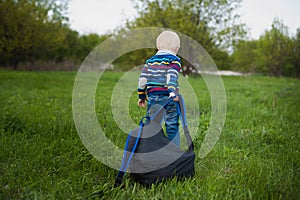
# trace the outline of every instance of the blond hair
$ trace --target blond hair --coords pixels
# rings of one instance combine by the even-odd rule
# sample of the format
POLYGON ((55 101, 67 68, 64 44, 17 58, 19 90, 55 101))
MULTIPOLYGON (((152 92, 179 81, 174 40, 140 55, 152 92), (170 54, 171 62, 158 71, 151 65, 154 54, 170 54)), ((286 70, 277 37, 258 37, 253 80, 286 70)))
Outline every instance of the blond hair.
POLYGON ((171 31, 164 31, 157 37, 156 41, 156 45, 158 50, 167 50, 172 51, 176 55, 180 47, 180 41, 179 37, 175 32, 171 31))

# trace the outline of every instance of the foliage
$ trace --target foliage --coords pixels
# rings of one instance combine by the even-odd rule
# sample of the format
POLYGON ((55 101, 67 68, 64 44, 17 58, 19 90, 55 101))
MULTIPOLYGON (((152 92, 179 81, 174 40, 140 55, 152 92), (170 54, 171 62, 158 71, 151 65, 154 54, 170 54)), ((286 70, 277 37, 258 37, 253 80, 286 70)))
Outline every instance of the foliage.
MULTIPOLYGON (((38 72, 0 71, 0 89, 2 94, 0 98, 0 143, 1 147, 0 156, 0 199, 160 199, 288 199, 295 200, 300 198, 300 184, 299 113, 300 104, 299 97, 300 80, 289 78, 274 78, 257 76, 235 77, 223 77, 224 84, 227 92, 227 118, 220 138, 214 149, 205 158, 201 159, 197 156, 202 140, 210 124, 211 108, 209 92, 202 78, 188 78, 198 97, 201 112, 199 128, 194 139, 196 154, 196 173, 193 178, 182 181, 173 180, 148 188, 144 188, 126 176, 123 188, 112 188, 117 171, 107 167, 94 158, 85 148, 76 132, 72 117, 72 90, 76 73, 66 72, 38 72)), ((111 96, 114 86, 123 73, 117 72, 105 72, 98 85, 95 106, 98 119, 104 130, 114 143, 123 146, 126 135, 118 128, 110 110, 111 102, 111 96)), ((136 108, 137 94, 133 93, 129 103, 131 117, 136 122, 145 114, 145 110, 136 108)))
POLYGON ((60 43, 64 40, 64 36, 61 31, 66 19, 61 12, 64 4, 59 4, 55 1, 46 1, 34 0, 30 1, 26 0, 15 1, 11 0, 5 0, 0 2, 0 19, 1 23, 0 32, 1 49, 0 51, 2 59, 0 64, 12 64, 16 67, 20 61, 30 61, 33 59, 41 59, 45 57, 50 58, 55 58, 55 53, 60 43))
POLYGON ((280 76, 285 74, 284 69, 291 67, 291 61, 290 57, 292 54, 292 40, 288 37, 288 33, 287 28, 281 23, 277 20, 275 20, 272 25, 272 29, 270 31, 266 31, 265 35, 262 36, 259 41, 260 54, 264 57, 265 61, 264 66, 261 66, 262 70, 268 72, 272 75, 280 76))
POLYGON ((232 69, 237 71, 252 72, 256 72, 258 71, 256 62, 255 58, 259 56, 260 55, 258 51, 257 50, 258 42, 255 40, 247 41, 241 40, 235 45, 234 50, 234 51, 231 57, 233 65, 232 63, 232 69))
POLYGON ((146 27, 159 27, 168 28, 187 35, 195 40, 205 48, 212 56, 219 67, 224 69, 229 64, 225 64, 229 59, 226 49, 232 45, 233 43, 244 35, 244 25, 237 23, 239 15, 234 15, 233 11, 239 6, 240 0, 219 1, 201 0, 185 1, 187 0, 177 0, 173 1, 163 0, 148 1, 144 0, 136 0, 134 3, 139 14, 137 18, 127 23, 127 29, 146 27))
POLYGON ((190 36, 201 44, 209 51, 217 47, 222 47, 222 48, 231 46, 232 42, 244 35, 244 24, 238 24, 239 15, 234 15, 233 12, 239 6, 240 0, 219 1, 201 0, 192 0, 194 1, 180 0, 171 1, 163 0, 150 1, 142 0, 135 0, 135 5, 140 15, 134 21, 128 24, 129 28, 136 27, 154 26, 168 28, 172 29, 190 36))
POLYGON ((289 36, 288 29, 282 22, 277 19, 274 19, 271 30, 266 31, 258 40, 253 40, 247 41, 243 40, 238 42, 235 46, 233 56, 232 54, 233 69, 237 70, 242 71, 258 72, 275 76, 299 76, 299 61, 300 63, 299 54, 299 30, 295 38, 292 38, 289 36))
POLYGON ((293 63, 295 67, 296 75, 298 77, 300 77, 300 26, 297 30, 296 36, 293 38, 294 44, 294 50, 293 63))
POLYGON ((77 31, 71 30, 68 26, 68 20, 65 16, 65 12, 67 8, 68 1, 64 0, 57 1, 55 0, 22 0, 18 1, 10 0, 5 0, 0 2, 0 55, 1 57, 0 64, 6 66, 13 65, 16 70, 19 63, 22 62, 29 62, 32 66, 36 61, 52 62, 50 61, 61 62, 65 60, 81 61, 96 45, 107 37, 106 35, 101 36, 101 37, 96 34, 92 34, 80 36, 77 31))

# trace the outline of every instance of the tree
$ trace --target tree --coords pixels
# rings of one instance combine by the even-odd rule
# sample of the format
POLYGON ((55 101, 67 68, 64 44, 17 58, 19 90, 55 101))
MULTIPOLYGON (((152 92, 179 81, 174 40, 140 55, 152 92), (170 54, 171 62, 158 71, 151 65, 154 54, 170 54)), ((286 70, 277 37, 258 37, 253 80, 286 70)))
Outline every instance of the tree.
POLYGON ((135 0, 133 1, 138 12, 138 17, 134 20, 130 22, 127 22, 127 28, 132 29, 132 28, 149 27, 153 26, 158 27, 169 28, 187 35, 196 40, 200 44, 212 55, 219 67, 226 68, 224 60, 228 61, 229 55, 228 57, 227 49, 237 40, 245 34, 244 25, 237 23, 239 16, 232 13, 238 7, 241 0, 218 0, 214 1, 208 0, 176 0, 172 1, 166 0, 135 0))
POLYGON ((238 42, 234 47, 234 51, 231 57, 233 69, 241 71, 254 72, 258 72, 275 76, 299 76, 299 72, 300 44, 300 31, 298 28, 296 36, 292 38, 289 36, 288 29, 283 23, 283 22, 275 18, 272 24, 271 29, 267 31, 257 40, 243 40, 238 42))
POLYGON ((271 75, 280 76, 285 75, 289 75, 293 74, 292 56, 293 54, 292 50, 293 48, 293 44, 291 39, 288 34, 288 29, 282 22, 277 19, 274 19, 271 31, 266 31, 264 35, 260 37, 258 44, 259 51, 261 55, 261 63, 264 64, 260 66, 261 70, 267 72, 271 75))
POLYGON ((233 49, 233 53, 231 56, 232 61, 231 66, 232 64, 231 68, 236 71, 251 72, 257 72, 259 63, 257 63, 257 59, 256 59, 259 55, 257 48, 258 42, 255 40, 245 41, 247 40, 241 40, 235 44, 233 49))
MULTIPOLYGON (((219 0, 214 1, 208 0, 176 0, 172 1, 164 0, 135 0, 133 1, 138 12, 138 16, 135 20, 127 22, 127 28, 129 29, 145 27, 157 27, 168 28, 179 32, 189 36, 195 40, 204 47, 207 52, 212 56, 218 67, 224 69, 228 67, 229 57, 227 49, 237 40, 245 34, 244 25, 237 23, 239 16, 232 13, 238 7, 241 0, 227 0, 229 1, 219 0)), ((139 54, 150 55, 153 51, 146 50, 142 53, 141 51, 139 54)), ((186 61, 185 65, 190 65, 186 61)))
POLYGON ((0 21, 1 25, 0 30, 0 45, 1 64, 8 65, 13 65, 15 69, 16 69, 20 61, 31 61, 39 59, 52 59, 56 54, 57 49, 59 49, 65 38, 63 27, 66 27, 67 18, 62 15, 65 8, 67 1, 44 0, 21 0, 17 1, 11 0, 4 0, 0 2, 0 21))
POLYGON ((134 0, 135 6, 140 16, 130 24, 134 27, 153 26, 157 26, 166 28, 170 28, 188 35, 198 40, 206 41, 208 46, 212 42, 223 47, 231 46, 232 42, 238 39, 246 33, 244 32, 245 25, 238 23, 239 15, 233 13, 234 10, 239 7, 241 0, 218 0, 214 1, 208 0, 176 0, 172 1, 164 0, 157 0, 153 1, 145 0, 134 0))
POLYGON ((294 63, 295 72, 297 77, 300 77, 300 28, 298 28, 297 31, 296 35, 293 39, 294 43, 294 49, 293 47, 294 54, 293 65, 294 63))
POLYGON ((81 60, 85 58, 91 50, 92 50, 101 42, 108 38, 111 35, 104 35, 100 36, 94 33, 90 33, 92 34, 84 35, 80 36, 78 39, 79 45, 79 49, 77 49, 77 54, 76 54, 80 59, 81 60))

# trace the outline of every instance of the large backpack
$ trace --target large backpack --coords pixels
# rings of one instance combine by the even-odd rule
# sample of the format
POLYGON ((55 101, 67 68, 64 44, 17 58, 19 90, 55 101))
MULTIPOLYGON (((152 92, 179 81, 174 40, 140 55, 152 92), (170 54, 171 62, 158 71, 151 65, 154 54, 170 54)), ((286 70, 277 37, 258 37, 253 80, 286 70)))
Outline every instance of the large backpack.
POLYGON ((163 180, 172 178, 176 176, 180 179, 190 177, 194 175, 194 161, 195 157, 194 150, 194 146, 188 130, 185 107, 183 98, 180 95, 180 99, 177 105, 177 111, 180 115, 181 121, 188 146, 188 150, 184 151, 165 136, 164 131, 161 124, 166 106, 175 98, 171 98, 152 116, 143 117, 140 122, 140 126, 129 133, 126 141, 122 163, 119 172, 115 181, 115 188, 121 184, 123 177, 129 167, 130 174, 134 180, 146 186, 160 182, 163 180))

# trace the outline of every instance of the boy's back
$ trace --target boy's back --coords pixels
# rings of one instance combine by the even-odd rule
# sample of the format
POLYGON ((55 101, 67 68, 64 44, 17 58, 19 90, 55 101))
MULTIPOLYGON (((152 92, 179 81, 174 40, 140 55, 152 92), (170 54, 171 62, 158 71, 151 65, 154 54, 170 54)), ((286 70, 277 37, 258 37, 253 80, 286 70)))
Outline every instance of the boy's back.
MULTIPOLYGON (((146 61, 146 63, 143 68, 139 79, 138 88, 138 93, 139 97, 138 106, 142 107, 146 107, 146 99, 148 99, 147 108, 147 115, 150 116, 155 113, 158 105, 162 106, 171 97, 175 97, 174 101, 179 101, 178 93, 179 93, 178 77, 181 67, 180 58, 176 56, 177 53, 180 47, 180 40, 177 34, 173 32, 169 31, 164 31, 158 36, 157 41, 157 47, 158 51, 156 54, 146 61)), ((175 102, 171 102, 166 108, 166 113, 164 119, 165 119, 166 131, 169 139, 179 146, 180 139, 179 134, 179 115, 177 111, 177 107, 175 102)))
POLYGON ((148 95, 152 93, 164 95, 169 95, 170 92, 176 92, 178 86, 178 82, 177 80, 180 69, 180 58, 167 52, 162 51, 158 51, 158 53, 149 59, 147 61, 145 65, 142 70, 140 78, 141 82, 147 83, 145 85, 141 84, 140 87, 146 86, 146 90, 144 90, 148 95))

